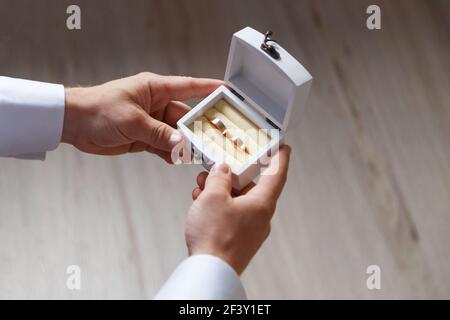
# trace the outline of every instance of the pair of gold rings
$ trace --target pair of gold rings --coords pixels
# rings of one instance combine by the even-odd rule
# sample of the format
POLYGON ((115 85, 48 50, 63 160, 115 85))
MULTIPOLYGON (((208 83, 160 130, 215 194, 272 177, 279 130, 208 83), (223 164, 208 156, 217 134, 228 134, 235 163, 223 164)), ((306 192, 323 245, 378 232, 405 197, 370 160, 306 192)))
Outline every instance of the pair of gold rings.
MULTIPOLYGON (((227 134, 227 129, 224 123, 218 118, 216 118, 211 121, 211 122, 221 133, 222 135, 226 136, 227 134)), ((230 139, 237 147, 243 151, 248 153, 247 147, 246 146, 241 138, 237 135, 235 135, 230 139)))

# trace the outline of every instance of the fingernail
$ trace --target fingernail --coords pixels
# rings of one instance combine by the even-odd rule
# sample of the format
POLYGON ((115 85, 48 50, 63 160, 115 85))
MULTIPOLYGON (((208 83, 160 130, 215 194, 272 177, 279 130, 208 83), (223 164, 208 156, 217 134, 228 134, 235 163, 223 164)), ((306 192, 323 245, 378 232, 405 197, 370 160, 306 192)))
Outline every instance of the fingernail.
POLYGON ((212 170, 213 173, 221 173, 228 174, 229 170, 229 166, 227 164, 223 163, 219 163, 215 164, 212 170))
POLYGON ((176 131, 177 132, 172 133, 172 134, 169 139, 170 144, 173 146, 177 145, 180 141, 181 143, 182 137, 180 133, 176 131))

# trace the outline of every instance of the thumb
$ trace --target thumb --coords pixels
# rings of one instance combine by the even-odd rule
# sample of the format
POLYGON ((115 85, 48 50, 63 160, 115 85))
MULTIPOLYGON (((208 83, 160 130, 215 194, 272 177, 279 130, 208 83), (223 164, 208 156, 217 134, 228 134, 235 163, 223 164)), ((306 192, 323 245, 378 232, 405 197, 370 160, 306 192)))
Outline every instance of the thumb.
POLYGON ((232 185, 231 174, 230 169, 228 165, 224 163, 216 163, 211 170, 206 180, 204 192, 209 192, 213 191, 227 194, 231 194, 232 185))
POLYGON ((159 121, 155 119, 150 116, 146 115, 144 121, 142 122, 143 126, 140 131, 141 133, 141 140, 146 143, 153 147, 163 151, 171 151, 176 145, 182 141, 182 136, 178 131, 167 124, 163 122, 159 121))

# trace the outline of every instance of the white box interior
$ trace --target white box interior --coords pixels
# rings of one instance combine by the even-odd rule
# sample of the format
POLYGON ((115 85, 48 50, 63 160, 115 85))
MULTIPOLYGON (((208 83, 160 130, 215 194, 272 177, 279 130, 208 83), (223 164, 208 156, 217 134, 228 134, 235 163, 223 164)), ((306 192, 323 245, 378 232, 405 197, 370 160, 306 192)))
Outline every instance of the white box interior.
MULTIPOLYGON (((193 146, 203 154, 208 159, 213 162, 217 162, 218 159, 214 159, 214 155, 210 154, 202 148, 203 141, 187 126, 203 115, 207 110, 215 105, 219 100, 223 99, 239 111, 256 125, 262 129, 278 129, 265 121, 265 117, 257 112, 250 106, 240 99, 225 86, 221 86, 203 100, 195 107, 178 121, 178 126, 183 135, 191 142, 193 146)), ((266 147, 261 149, 258 154, 251 156, 248 161, 232 173, 238 177, 233 181, 233 185, 236 189, 240 189, 253 180, 261 166, 259 159, 278 146, 285 136, 280 132, 275 136, 271 135, 271 139, 266 147)))

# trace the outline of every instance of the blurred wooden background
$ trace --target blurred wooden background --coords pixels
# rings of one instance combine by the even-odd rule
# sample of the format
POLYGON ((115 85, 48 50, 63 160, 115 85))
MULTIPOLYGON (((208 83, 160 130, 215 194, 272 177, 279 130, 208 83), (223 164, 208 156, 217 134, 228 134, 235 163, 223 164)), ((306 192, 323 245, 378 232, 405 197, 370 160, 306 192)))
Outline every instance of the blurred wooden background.
MULTIPOLYGON (((48 1, 0 0, 0 74, 74 85, 90 85, 147 70, 159 73, 223 78, 231 33, 249 25, 259 30, 274 29, 276 39, 309 69, 315 78, 307 112, 300 127, 289 133, 289 140, 294 149, 287 186, 280 200, 271 236, 242 277, 250 298, 277 298, 300 299, 333 298, 450 298, 450 37, 450 2, 443 0, 242 1, 105 1, 48 1), (82 8, 82 31, 68 31, 65 26, 66 7, 74 2, 82 8), (366 7, 376 3, 382 8, 382 31, 369 31, 366 27, 366 7), (372 264, 380 265, 382 290, 369 291, 366 287, 366 267, 372 264)), ((200 168, 192 166, 170 167, 155 157, 143 154, 107 158, 82 154, 69 146, 60 146, 57 151, 49 153, 45 162, 0 159, 0 298, 151 298, 176 266, 186 255, 183 233, 185 214, 191 202, 190 194, 200 168), (80 265, 82 272, 82 290, 69 292, 66 287, 66 267, 72 264, 80 265)))

